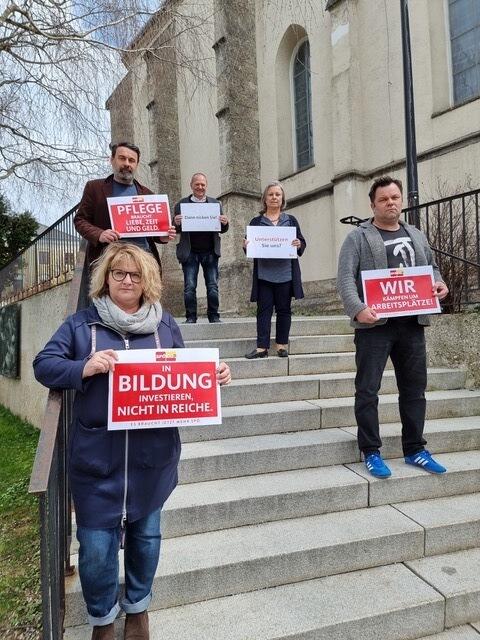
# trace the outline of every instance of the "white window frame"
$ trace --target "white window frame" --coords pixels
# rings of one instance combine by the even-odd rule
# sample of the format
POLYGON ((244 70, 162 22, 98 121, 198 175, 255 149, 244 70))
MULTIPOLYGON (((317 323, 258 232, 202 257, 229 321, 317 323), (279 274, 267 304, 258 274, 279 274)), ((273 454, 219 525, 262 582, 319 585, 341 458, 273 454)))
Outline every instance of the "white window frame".
POLYGON ((455 99, 455 84, 453 70, 452 41, 451 33, 450 10, 450 4, 449 0, 444 0, 444 6, 445 24, 447 36, 446 40, 447 42, 447 49, 448 57, 447 67, 450 91, 450 105, 453 107, 460 106, 465 103, 467 103, 480 97, 480 86, 478 93, 463 100, 456 102, 455 99))

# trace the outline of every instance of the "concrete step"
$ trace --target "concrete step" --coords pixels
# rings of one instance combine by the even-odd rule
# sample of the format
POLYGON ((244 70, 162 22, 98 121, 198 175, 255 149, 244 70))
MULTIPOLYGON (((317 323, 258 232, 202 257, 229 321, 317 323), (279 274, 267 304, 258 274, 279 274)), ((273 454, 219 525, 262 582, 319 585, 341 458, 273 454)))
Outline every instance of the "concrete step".
MULTIPOLYGON (((427 403, 426 419, 445 418, 453 418, 480 414, 480 390, 473 391, 462 389, 460 390, 453 390, 431 391, 426 393, 427 403)), ((312 400, 311 403, 321 408, 321 427, 325 428, 337 426, 352 426, 356 424, 353 407, 353 398, 331 398, 333 399, 312 400)), ((381 424, 399 421, 398 404, 398 394, 379 394, 379 417, 381 424)))
MULTIPOLYGON (((289 353, 293 355, 303 354, 320 353, 350 352, 354 349, 353 342, 353 336, 349 334, 335 335, 299 336, 291 336, 289 343, 289 353)), ((235 339, 227 338, 195 339, 185 339, 185 346, 191 348, 219 348, 220 358, 238 358, 242 357, 256 347, 255 334, 253 333, 251 338, 239 338, 235 339)), ((277 359, 272 342, 272 346, 269 357, 265 360, 277 359)), ((254 371, 260 360, 248 361, 251 363, 252 371, 254 371)))
MULTIPOLYGON (((180 485, 165 505, 163 513, 163 527, 164 537, 172 537, 245 525, 365 507, 369 505, 368 479, 343 466, 311 468, 180 485)), ((425 554, 441 553, 480 544, 480 493, 458 495, 454 493, 455 498, 432 499, 431 506, 429 500, 395 505, 401 510, 421 524, 433 528, 443 516, 441 509, 442 499, 449 508, 449 516, 456 527, 460 520, 465 523, 465 534, 457 532, 453 542, 448 536, 448 532, 433 532, 425 554), (421 508, 425 504, 425 521, 421 516, 421 508), (418 514, 418 520, 412 516, 418 514)), ((447 458, 450 477, 437 484, 431 495, 450 495, 468 479, 474 483, 473 491, 480 489, 476 481, 478 471, 467 453, 447 458)), ((425 491, 425 474, 416 474, 416 491, 425 491)), ((395 459, 395 466, 403 471, 401 459, 395 459)), ((403 482, 412 484, 412 476, 403 476, 403 482)), ((392 496, 385 499, 385 505, 394 500, 392 496)), ((426 476, 428 483, 432 484, 430 476, 426 476)), ((384 488, 388 497, 389 485, 384 488)))
MULTIPOLYGON (((303 469, 179 485, 162 508, 162 535, 163 539, 260 523, 367 507, 368 503, 368 483, 346 467, 337 465, 321 468, 303 469)), ((76 527, 73 521, 72 554, 79 550, 75 536, 76 527)))
POLYGON ((469 625, 463 625, 458 627, 452 628, 438 634, 430 635, 427 637, 425 636, 418 640, 480 640, 480 633, 476 631, 474 627, 469 625))
MULTIPOLYGON (((424 534, 421 527, 392 507, 382 506, 294 519, 170 539, 163 542, 163 557, 158 567, 154 583, 152 609, 165 608, 307 580, 417 558, 423 556, 424 534)), ((79 580, 76 575, 68 584, 66 595, 70 620, 69 624, 84 621, 75 615, 76 603, 80 605, 78 613, 83 610, 79 580)), ((73 555, 72 560, 76 566, 78 559, 73 555)))
MULTIPOLYGON (((263 377, 233 380, 231 384, 222 389, 222 406, 228 406, 249 405, 262 403, 269 398, 277 398, 283 402, 295 400, 310 400, 330 398, 351 397, 355 392, 355 372, 350 372, 320 374, 280 376, 267 378, 263 377)), ((465 386, 466 374, 465 369, 429 368, 428 373, 428 379, 427 390, 435 390, 460 389, 465 386)), ((383 378, 380 393, 388 394, 397 393, 396 379, 393 371, 385 371, 383 378)))
POLYGON ((405 464, 403 458, 389 459, 388 464, 392 472, 392 476, 386 480, 380 480, 371 476, 362 462, 345 465, 369 482, 369 505, 391 504, 401 502, 420 500, 479 492, 480 488, 480 450, 462 452, 435 454, 435 458, 448 469, 447 473, 438 475, 428 473, 420 468, 405 464))
POLYGON ((480 613, 480 547, 437 556, 422 558, 406 563, 409 568, 418 576, 439 592, 445 599, 445 627, 453 627, 472 622, 478 621, 480 613))
POLYGON ((333 465, 360 460, 356 439, 350 434, 338 429, 331 429, 266 435, 183 444, 182 455, 179 466, 179 480, 182 484, 297 469, 333 465))
MULTIPOLYGON (((480 416, 473 416, 469 417, 426 420, 424 433, 428 448, 432 453, 466 451, 480 449, 480 416)), ((402 457, 401 437, 401 423, 392 423, 381 425, 382 455, 388 458, 402 457)), ((357 432, 357 427, 346 427, 345 431, 355 436, 357 432)))
MULTIPOLYGON (((346 398, 254 404, 254 405, 222 407, 222 424, 203 427, 193 426, 185 426, 180 429, 182 442, 192 442, 224 439, 255 435, 338 427, 353 427, 356 423, 352 397, 346 398)), ((449 390, 427 392, 427 419, 454 419, 462 417, 480 415, 480 391, 460 390, 449 390)), ((381 424, 385 426, 399 421, 398 396, 393 394, 386 394, 379 397, 379 413, 381 424)))
MULTIPOLYGON (((197 340, 235 339, 246 338, 255 341, 256 332, 256 317, 246 317, 244 318, 224 318, 221 323, 210 324, 206 319, 201 319, 195 324, 185 324, 184 318, 176 318, 185 341, 197 340)), ((345 316, 299 317, 293 315, 290 336, 303 336, 333 334, 353 334, 353 330, 349 324, 349 319, 345 316)))
MULTIPOLYGON (((363 477, 357 472, 344 466, 334 465, 221 479, 179 485, 165 505, 162 514, 162 530, 164 538, 174 537, 272 521, 365 507, 369 506, 369 483, 372 479, 370 475, 363 477)), ((429 533, 425 554, 440 553, 470 546, 480 543, 480 523, 470 516, 480 514, 480 509, 475 513, 475 507, 480 499, 480 494, 472 494, 453 498, 433 499, 430 508, 428 501, 395 504, 397 508, 412 518, 419 512, 417 523, 433 528, 436 522, 434 517, 443 518, 442 509, 437 506, 443 499, 457 529, 452 542, 447 531, 429 533), (462 531, 457 531, 459 521, 465 522, 462 531), (422 507, 426 504, 425 521, 421 516, 422 507), (447 546, 458 543, 458 547, 447 546)), ((388 464, 397 468, 394 479, 380 487, 384 492, 382 505, 394 502, 399 491, 398 482, 407 483, 409 494, 415 500, 416 495, 424 495, 429 485, 434 487, 431 495, 457 495, 468 481, 478 488, 478 473, 474 462, 466 451, 447 459, 449 472, 440 482, 423 473, 402 475, 404 471, 402 460, 396 459, 388 464)), ((71 551, 76 552, 77 544, 74 540, 71 551)))
MULTIPOLYGON (((360 460, 356 439, 353 433, 337 428, 331 429, 254 436, 198 442, 184 444, 179 467, 179 477, 181 483, 197 482, 303 468, 327 466, 334 464, 348 464, 360 460)), ((468 454, 474 455, 475 451, 468 454)))
MULTIPOLYGON (((409 640, 441 632, 444 628, 444 597, 401 563, 333 576, 216 599, 150 613, 151 640, 288 640, 375 640, 380 637, 384 640, 409 640)), ((89 631, 82 626, 67 630, 65 640, 84 640, 89 631)), ((118 633, 121 633, 122 621, 118 621, 118 633)))
MULTIPOLYGON (((306 375, 322 373, 336 373, 354 371, 355 367, 355 354, 351 352, 341 353, 309 354, 292 356, 285 358, 272 357, 260 359, 252 366, 252 361, 242 358, 230 358, 226 360, 231 368, 233 380, 249 378, 254 374, 256 378, 271 376, 306 375)), ((393 368, 389 359, 387 369, 393 368)))
POLYGON ((429 556, 449 553, 480 546, 480 492, 450 497, 400 503, 394 504, 393 506, 424 528, 425 534, 425 555, 429 556))
POLYGON ((162 512, 162 536, 166 538, 299 517, 359 508, 368 507, 368 482, 340 464, 326 467, 302 469, 179 485, 166 503, 162 512))

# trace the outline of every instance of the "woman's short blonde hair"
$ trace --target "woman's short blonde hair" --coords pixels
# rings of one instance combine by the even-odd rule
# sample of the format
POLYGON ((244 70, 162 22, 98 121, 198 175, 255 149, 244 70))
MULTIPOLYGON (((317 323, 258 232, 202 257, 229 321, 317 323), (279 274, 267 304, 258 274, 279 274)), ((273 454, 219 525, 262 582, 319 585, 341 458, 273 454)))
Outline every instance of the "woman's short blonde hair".
POLYGON ((281 210, 284 210, 286 207, 286 200, 285 191, 282 183, 276 180, 272 180, 272 181, 268 183, 265 187, 261 197, 262 213, 264 213, 267 211, 266 198, 267 193, 270 188, 275 186, 280 188, 282 192, 282 201, 281 210))
POLYGON ((159 266, 153 255, 135 245, 121 242, 114 242, 109 244, 97 260, 92 263, 93 268, 91 277, 90 288, 90 298, 95 299, 109 294, 107 279, 110 271, 115 268, 122 268, 119 266, 124 260, 129 259, 135 263, 137 269, 142 276, 141 282, 142 288, 143 302, 153 303, 159 301, 161 295, 162 287, 159 266))

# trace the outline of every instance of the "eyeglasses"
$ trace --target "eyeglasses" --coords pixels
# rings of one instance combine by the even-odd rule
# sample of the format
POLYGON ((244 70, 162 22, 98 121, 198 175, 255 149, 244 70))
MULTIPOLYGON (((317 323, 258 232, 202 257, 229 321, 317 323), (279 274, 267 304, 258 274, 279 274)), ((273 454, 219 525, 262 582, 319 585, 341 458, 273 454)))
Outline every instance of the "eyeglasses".
POLYGON ((134 272, 126 271, 118 269, 111 269, 110 272, 114 280, 120 282, 125 279, 129 274, 131 282, 136 284, 140 283, 142 278, 142 274, 138 272, 134 272))

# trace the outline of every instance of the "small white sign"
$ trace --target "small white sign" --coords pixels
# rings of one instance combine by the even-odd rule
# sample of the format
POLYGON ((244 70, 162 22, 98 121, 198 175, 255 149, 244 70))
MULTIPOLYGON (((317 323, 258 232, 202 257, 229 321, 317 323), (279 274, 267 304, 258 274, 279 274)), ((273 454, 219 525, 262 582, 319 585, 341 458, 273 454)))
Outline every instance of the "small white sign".
POLYGON ((180 203, 180 210, 182 217, 182 231, 215 231, 219 232, 221 230, 220 215, 220 203, 206 203, 180 203))
POLYGON ((296 227, 262 225, 260 226, 247 226, 246 235, 248 243, 246 249, 246 254, 248 258, 287 258, 294 259, 298 257, 297 248, 291 245, 296 238, 296 227))

